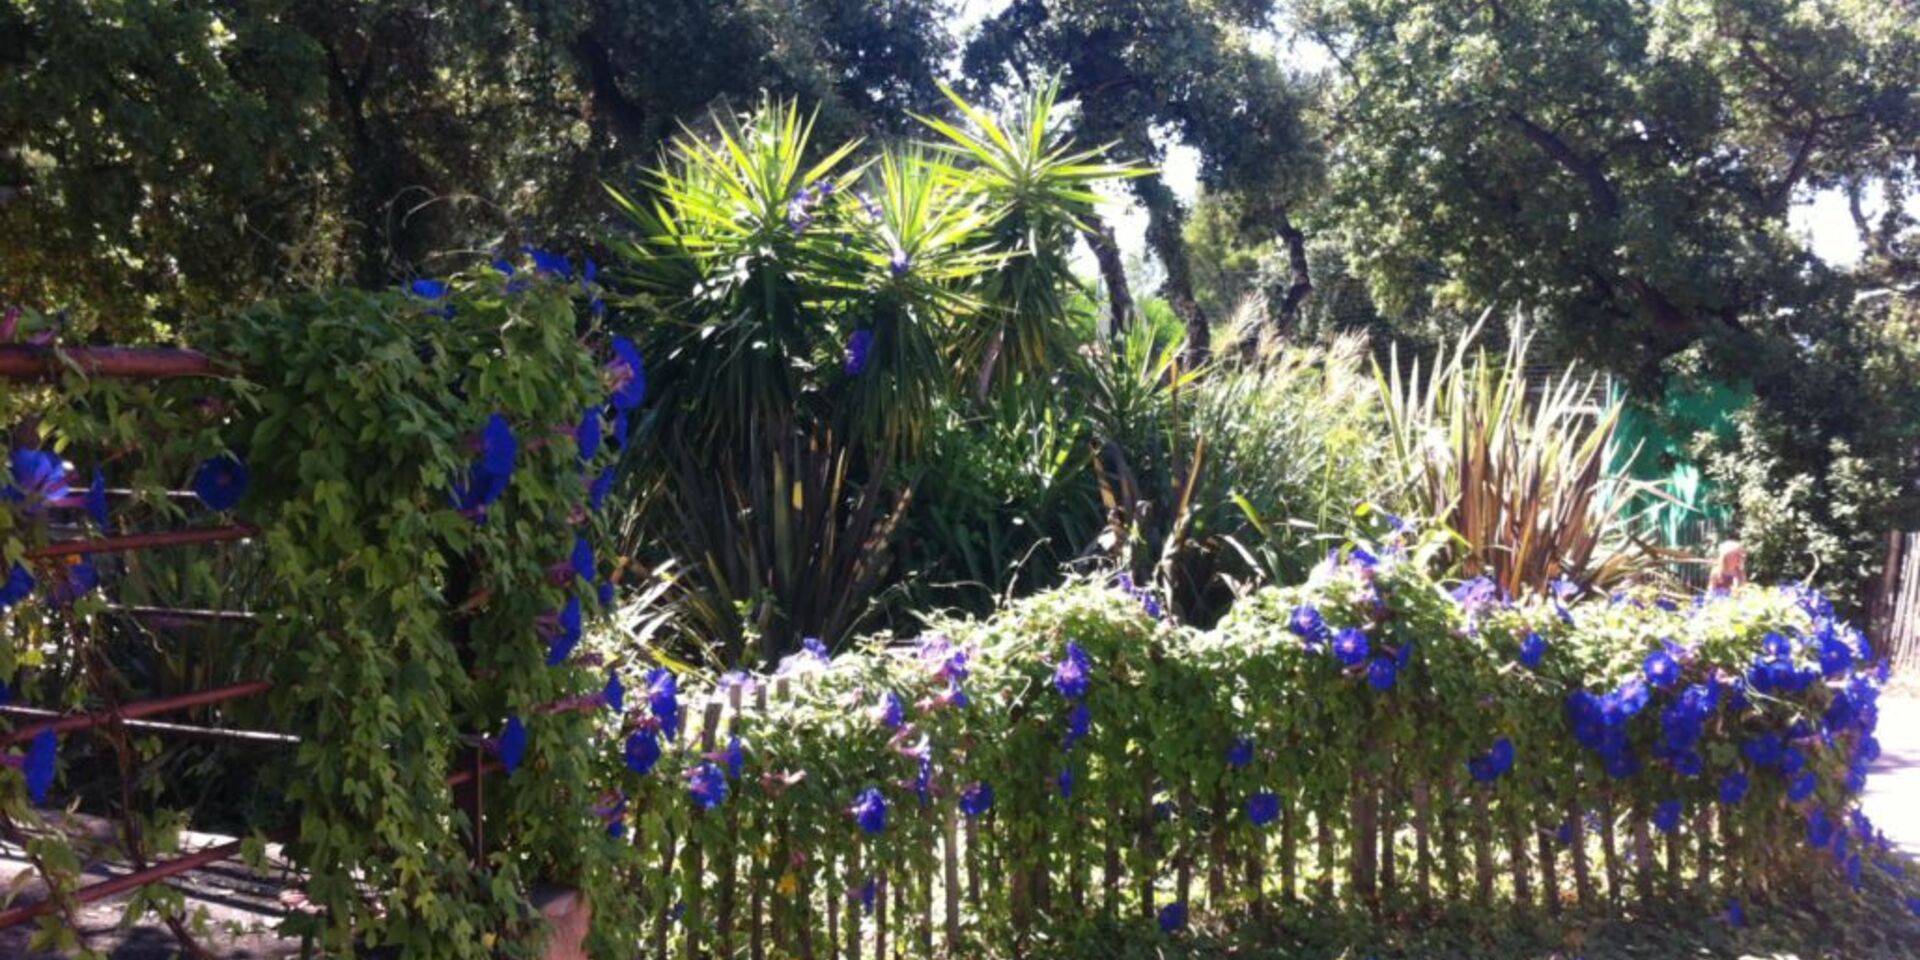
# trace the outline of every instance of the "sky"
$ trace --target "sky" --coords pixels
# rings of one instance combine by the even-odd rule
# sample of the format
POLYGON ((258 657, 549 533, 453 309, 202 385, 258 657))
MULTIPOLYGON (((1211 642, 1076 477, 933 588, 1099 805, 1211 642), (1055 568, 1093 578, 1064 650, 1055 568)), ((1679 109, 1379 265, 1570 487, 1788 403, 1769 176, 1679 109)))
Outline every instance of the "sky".
MULTIPOLYGON (((1844 268, 1858 263, 1864 251, 1848 211, 1844 195, 1836 190, 1804 191, 1789 214, 1790 227, 1808 244, 1813 253, 1832 266, 1844 268)), ((1146 220, 1145 210, 1121 192, 1109 191, 1113 199, 1101 212, 1115 230, 1117 240, 1130 258, 1144 255, 1146 220)), ((1182 200, 1191 204, 1198 196, 1198 152, 1183 144, 1169 144, 1161 171, 1164 179, 1182 200)), ((1277 29, 1266 38, 1276 57, 1297 70, 1312 71, 1324 68, 1329 60, 1316 43, 1282 35, 1277 29)), ((1011 0, 958 0, 955 34, 964 39, 980 21, 1004 8, 1011 0)), ((1090 274, 1094 269, 1090 252, 1082 248, 1077 268, 1090 274)), ((1874 214, 1871 203, 1867 214, 1874 214)))

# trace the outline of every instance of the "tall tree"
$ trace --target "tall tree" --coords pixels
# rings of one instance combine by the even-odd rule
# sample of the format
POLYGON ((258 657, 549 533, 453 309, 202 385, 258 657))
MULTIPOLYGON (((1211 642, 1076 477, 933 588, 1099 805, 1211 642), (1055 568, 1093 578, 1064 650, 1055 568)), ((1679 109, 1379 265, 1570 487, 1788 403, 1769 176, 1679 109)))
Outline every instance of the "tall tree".
MULTIPOLYGON (((976 83, 1030 85, 1052 72, 1063 77, 1063 96, 1082 104, 1076 130, 1083 143, 1116 143, 1115 157, 1151 163, 1164 161, 1166 135, 1196 147, 1202 158, 1201 179, 1210 186, 1245 190, 1262 198, 1264 215, 1283 223, 1301 173, 1314 161, 1301 120, 1302 98, 1271 57, 1252 46, 1253 35, 1267 25, 1274 12, 1273 0, 1016 0, 983 23, 966 48, 964 70, 976 83)), ((1130 187, 1149 214, 1147 241, 1166 271, 1164 293, 1188 329, 1189 351, 1204 356, 1210 341, 1208 318, 1195 295, 1192 269, 1183 234, 1187 211, 1163 178, 1156 175, 1131 180, 1130 187)), ((1118 274, 1116 254, 1095 246, 1110 287, 1118 274)), ((1112 291, 1115 305, 1126 300, 1125 291, 1112 291)))
POLYGON ((1787 310, 1819 299, 1821 271, 1788 227, 1790 205, 1804 190, 1863 178, 1912 177, 1920 138, 1920 5, 1839 0, 1501 0, 1475 5, 1432 0, 1308 0, 1303 23, 1332 52, 1344 81, 1331 95, 1332 209, 1358 269, 1387 307, 1429 292, 1457 303, 1522 302, 1547 309, 1561 338, 1582 352, 1639 368, 1703 340, 1734 346, 1787 310))
MULTIPOLYGON (((1822 560, 1814 541, 1867 544, 1886 524, 1912 522, 1919 499, 1911 389, 1871 360, 1888 352, 1883 322, 1854 302, 1863 276, 1835 272, 1812 255, 1790 225, 1792 205, 1812 189, 1912 184, 1920 165, 1920 4, 1912 0, 1489 0, 1307 0, 1301 22, 1332 53, 1340 78, 1327 109, 1333 141, 1329 211, 1352 266, 1388 313, 1425 297, 1440 307, 1526 306, 1562 351, 1608 364, 1651 392, 1675 375, 1750 381, 1758 401, 1728 462, 1757 467, 1738 478, 1743 500, 1759 504, 1792 487, 1807 505, 1796 550, 1774 550, 1784 569, 1822 560)), ((1889 224, 1862 224, 1884 256, 1913 248, 1899 240, 1904 214, 1894 206, 1889 224)), ((1860 572, 1857 550, 1845 564, 1844 579, 1860 572)))
POLYGON ((277 289, 341 281, 373 285, 437 270, 503 244, 589 237, 609 213, 601 183, 629 179, 681 122, 699 122, 708 107, 769 92, 819 106, 825 133, 886 132, 910 109, 934 110, 942 103, 933 76, 949 52, 945 0, 716 0, 496 0, 484 3, 422 4, 408 0, 239 0, 215 5, 159 0, 0 0, 0 300, 71 309, 75 325, 125 337, 277 289))

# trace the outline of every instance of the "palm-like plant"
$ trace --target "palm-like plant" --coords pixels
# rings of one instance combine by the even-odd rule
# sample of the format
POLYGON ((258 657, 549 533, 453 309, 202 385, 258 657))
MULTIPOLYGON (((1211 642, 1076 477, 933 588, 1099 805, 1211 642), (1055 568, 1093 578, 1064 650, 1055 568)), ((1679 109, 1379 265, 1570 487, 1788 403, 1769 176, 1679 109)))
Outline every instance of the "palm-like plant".
POLYGON ((1046 379, 1059 367, 1061 359, 1078 346, 1061 320, 1068 313, 1066 298, 1072 289, 1062 281, 1073 276, 1069 260, 1075 236, 1090 230, 1086 222, 1100 200, 1095 184, 1149 173, 1145 168, 1103 162, 1106 146, 1080 149, 1064 133, 1057 78, 1037 87, 1006 123, 962 99, 949 88, 941 88, 966 122, 960 125, 935 118, 919 119, 941 139, 934 146, 946 156, 958 189, 985 197, 993 209, 992 240, 994 248, 1009 257, 1004 267, 985 279, 980 292, 985 322, 971 325, 957 343, 956 363, 982 394, 995 379, 1018 377, 1046 379))
POLYGON ((1618 403, 1599 404, 1598 376, 1582 377, 1573 367, 1541 384, 1537 396, 1530 396, 1525 374, 1528 337, 1518 336, 1503 357, 1490 356, 1467 336, 1424 375, 1417 360, 1403 370, 1396 351, 1376 377, 1387 419, 1393 460, 1406 484, 1403 495, 1408 512, 1442 523, 1455 537, 1447 553, 1461 576, 1488 576, 1512 596, 1543 593, 1559 577, 1603 588, 1650 571, 1659 559, 1630 536, 1626 505, 1645 485, 1607 471, 1608 455, 1620 414, 1618 403))
MULTIPOLYGON (((730 662, 772 655, 812 633, 832 639, 857 627, 890 577, 892 540, 914 489, 914 468, 939 401, 983 364, 968 358, 1010 314, 1065 329, 1063 315, 1005 303, 1005 275, 1023 273, 1022 291, 1067 289, 1067 226, 1024 227, 1021 242, 1008 242, 1008 220, 1080 200, 1063 183, 1085 184, 1078 153, 1061 153, 1044 116, 1035 147, 1052 170, 1011 171, 1024 187, 1000 192, 998 176, 950 143, 883 153, 871 162, 853 163, 854 143, 826 150, 814 161, 810 124, 791 104, 769 102, 745 118, 716 117, 710 134, 681 136, 638 200, 613 191, 634 230, 615 244, 631 293, 618 321, 643 341, 653 392, 630 472, 637 474, 635 546, 662 545, 682 562, 685 619, 730 662), (761 637, 760 651, 745 650, 747 636, 761 637)), ((973 111, 975 131, 941 125, 942 134, 983 143, 1005 135, 978 129, 992 119, 973 111)))

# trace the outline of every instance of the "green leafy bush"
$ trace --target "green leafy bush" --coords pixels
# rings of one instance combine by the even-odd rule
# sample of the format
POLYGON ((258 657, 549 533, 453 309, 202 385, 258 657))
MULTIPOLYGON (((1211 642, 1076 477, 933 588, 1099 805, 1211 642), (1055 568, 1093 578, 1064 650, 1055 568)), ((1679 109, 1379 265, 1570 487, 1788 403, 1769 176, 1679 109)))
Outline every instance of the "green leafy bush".
MULTIPOLYGON (((536 253, 536 269, 512 276, 513 265, 393 292, 334 291, 267 303, 196 328, 192 338, 229 372, 223 379, 138 383, 89 382, 77 373, 39 396, 38 453, 15 446, 12 481, 41 488, 55 449, 80 459, 74 490, 95 463, 132 496, 87 504, 91 531, 241 517, 259 531, 240 551, 268 574, 247 599, 256 624, 222 667, 274 683, 263 711, 237 713, 301 738, 298 746, 258 768, 255 790, 279 799, 250 840, 281 839, 316 910, 290 913, 285 928, 334 954, 387 946, 417 958, 532 953, 542 929, 526 897, 537 882, 585 887, 609 930, 620 929, 621 902, 606 885, 616 849, 591 819, 593 755, 600 750, 586 715, 604 678, 567 655, 583 624, 613 602, 593 545, 606 539, 591 481, 613 458, 598 438, 638 395, 639 370, 619 362, 603 370, 593 355, 603 337, 578 317, 570 264, 536 253), (447 779, 494 757, 507 768, 484 779, 485 848, 447 779), (189 481, 198 504, 168 495, 189 481)), ((134 675, 96 661, 118 565, 99 555, 78 563, 32 562, 31 598, 9 594, 0 672, 20 700, 65 708, 140 695, 134 675)), ((52 514, 76 505, 37 492, 1 509, 9 562, 50 537, 52 514)), ((73 889, 79 865, 59 832, 35 842, 57 901, 73 889)), ((131 810, 149 825, 140 858, 168 853, 187 812, 131 810)), ((18 774, 0 772, 0 803, 14 823, 37 819, 18 774)), ((204 559, 178 567, 183 587, 154 597, 192 596, 217 567, 204 559)), ((179 895, 157 886, 130 903, 130 913, 177 911, 179 895)), ((72 949, 75 927, 56 912, 45 920, 49 943, 72 949)), ((43 794, 72 763, 48 755, 34 764, 43 794)))
POLYGON ((857 929, 864 900, 898 886, 897 936, 947 892, 946 857, 990 879, 963 897, 969 942, 990 949, 1087 933, 1122 916, 1154 916, 1178 930, 1189 906, 1220 918, 1283 907, 1297 884, 1338 884, 1348 902, 1378 902, 1387 858, 1402 865, 1395 898, 1467 900, 1528 893, 1477 884, 1477 869, 1528 872, 1534 846, 1580 862, 1617 897, 1616 834, 1653 867, 1651 829, 1672 832, 1662 862, 1692 872, 1692 845, 1710 839, 1717 887, 1737 899, 1848 879, 1883 894, 1899 885, 1876 866, 1886 843, 1853 808, 1871 756, 1879 674, 1860 638, 1813 592, 1751 588, 1701 597, 1686 608, 1641 596, 1554 596, 1512 607, 1487 578, 1444 589, 1423 574, 1441 542, 1351 550, 1319 567, 1303 585, 1267 588, 1239 605, 1214 631, 1159 621, 1157 597, 1087 582, 1025 599, 988 620, 946 622, 911 645, 873 642, 835 659, 814 648, 789 657, 772 676, 729 675, 686 745, 660 735, 658 718, 705 702, 706 690, 688 690, 627 725, 647 761, 629 771, 635 880, 644 882, 663 937, 722 937, 758 884, 786 937, 825 936, 825 910, 847 912, 842 931, 857 929), (704 809, 689 800, 688 781, 726 784, 704 809))

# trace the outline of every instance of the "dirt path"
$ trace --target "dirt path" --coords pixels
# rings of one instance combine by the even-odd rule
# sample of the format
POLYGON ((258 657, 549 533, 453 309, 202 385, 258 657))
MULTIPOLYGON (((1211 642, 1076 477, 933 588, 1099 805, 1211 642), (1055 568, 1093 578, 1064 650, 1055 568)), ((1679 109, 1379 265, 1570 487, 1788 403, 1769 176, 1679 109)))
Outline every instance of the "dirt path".
POLYGON ((1863 801, 1867 814, 1900 851, 1911 857, 1920 857, 1920 698, 1908 696, 1896 697, 1889 694, 1881 699, 1877 734, 1882 750, 1880 758, 1872 767, 1863 801))

